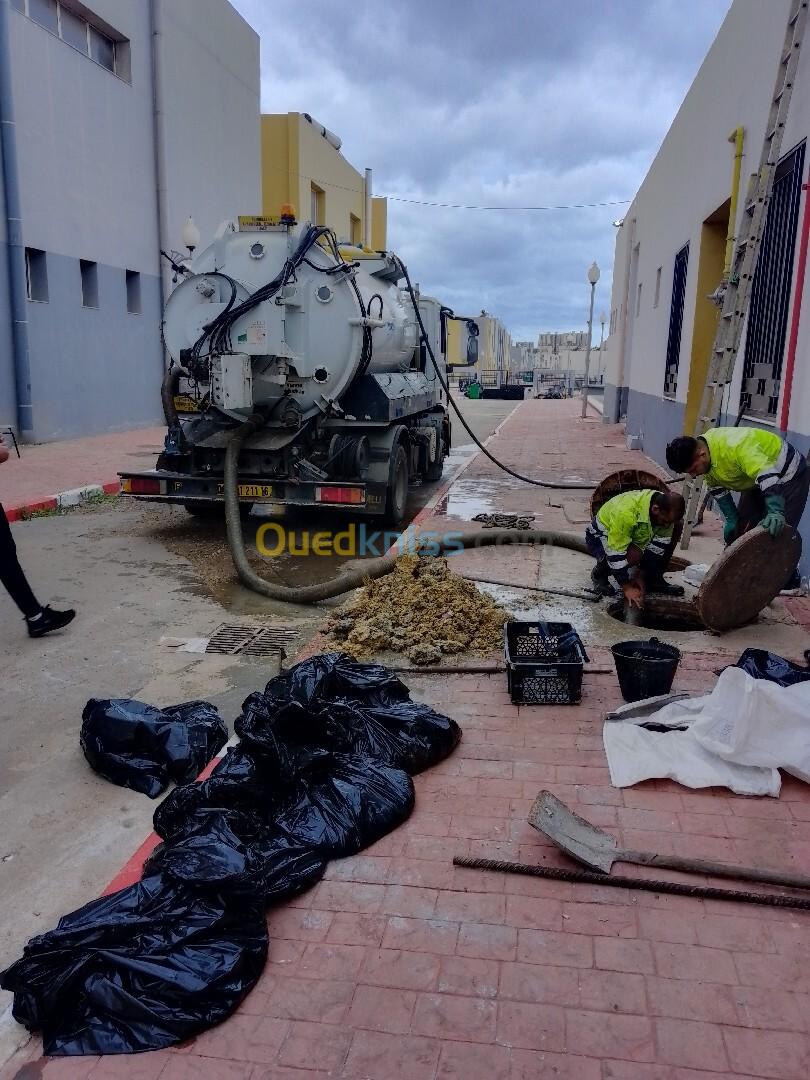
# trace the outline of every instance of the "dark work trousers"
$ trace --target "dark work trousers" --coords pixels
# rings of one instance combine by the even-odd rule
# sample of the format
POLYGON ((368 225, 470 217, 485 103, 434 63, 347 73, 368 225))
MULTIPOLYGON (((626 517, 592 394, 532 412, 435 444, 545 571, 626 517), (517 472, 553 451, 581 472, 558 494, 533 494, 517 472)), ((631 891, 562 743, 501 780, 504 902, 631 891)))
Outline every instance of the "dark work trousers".
MULTIPOLYGON (((798 475, 777 492, 784 498, 786 523, 797 530, 806 505, 810 488, 810 465, 806 465, 798 475)), ((755 486, 741 493, 738 502, 739 523, 736 536, 742 535, 747 530, 760 522, 767 514, 764 494, 755 486)))
POLYGON ((29 585, 17 557, 16 548, 4 509, 0 503, 0 580, 21 612, 28 618, 35 616, 42 610, 29 585))
MULTIPOLYGON (((662 578, 667 569, 682 532, 682 524, 678 523, 674 528, 672 539, 662 553, 657 554, 647 549, 639 554, 639 549, 631 544, 628 554, 628 561, 632 570, 636 565, 640 568, 647 582, 657 582, 662 578)), ((586 545, 591 556, 596 559, 595 577, 604 580, 610 575, 604 546, 595 531, 589 528, 586 532, 586 545)))

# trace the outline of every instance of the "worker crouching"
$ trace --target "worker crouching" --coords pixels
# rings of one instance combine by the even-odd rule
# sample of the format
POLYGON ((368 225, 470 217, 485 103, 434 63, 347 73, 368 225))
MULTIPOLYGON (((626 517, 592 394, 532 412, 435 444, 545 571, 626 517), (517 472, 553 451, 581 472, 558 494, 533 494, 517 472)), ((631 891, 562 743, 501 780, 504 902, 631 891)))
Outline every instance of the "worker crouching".
POLYGON ((684 498, 679 494, 646 489, 638 489, 621 493, 606 501, 586 529, 586 541, 589 552, 597 561, 590 577, 597 592, 607 596, 613 592, 612 579, 630 607, 643 610, 646 593, 653 592, 671 596, 683 596, 684 589, 666 582, 664 576, 681 533, 685 507, 684 498))

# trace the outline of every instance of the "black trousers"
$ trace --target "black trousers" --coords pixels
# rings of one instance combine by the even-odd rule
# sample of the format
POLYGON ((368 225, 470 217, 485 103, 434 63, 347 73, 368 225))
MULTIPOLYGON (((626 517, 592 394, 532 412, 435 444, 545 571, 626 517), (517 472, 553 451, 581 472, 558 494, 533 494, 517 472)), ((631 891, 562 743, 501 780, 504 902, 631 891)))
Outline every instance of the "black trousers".
POLYGON ((41 607, 33 593, 17 558, 16 547, 5 512, 0 503, 0 580, 23 615, 30 618, 41 612, 41 607))
MULTIPOLYGON (((810 465, 803 468, 800 474, 787 484, 779 493, 783 496, 785 503, 785 515, 787 524, 797 530, 805 509, 810 488, 810 465)), ((741 535, 750 528, 758 524, 767 513, 764 496, 757 487, 741 492, 738 502, 739 525, 736 536, 741 535)))

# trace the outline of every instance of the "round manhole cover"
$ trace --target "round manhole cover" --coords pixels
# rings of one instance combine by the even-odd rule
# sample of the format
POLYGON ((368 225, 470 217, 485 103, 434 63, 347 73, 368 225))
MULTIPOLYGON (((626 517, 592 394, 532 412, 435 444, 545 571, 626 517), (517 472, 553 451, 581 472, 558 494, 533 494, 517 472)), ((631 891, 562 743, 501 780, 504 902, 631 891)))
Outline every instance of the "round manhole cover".
POLYGON ((801 539, 790 527, 785 527, 775 540, 767 531, 758 526, 730 545, 707 573, 697 594, 697 608, 701 619, 709 629, 719 632, 741 626, 750 621, 780 592, 797 566, 801 553, 801 539))
POLYGON ((622 469, 608 475, 598 486, 592 495, 590 509, 592 517, 596 515, 603 505, 611 498, 626 491, 650 488, 661 491, 669 491, 667 484, 657 475, 643 470, 633 469, 622 469))

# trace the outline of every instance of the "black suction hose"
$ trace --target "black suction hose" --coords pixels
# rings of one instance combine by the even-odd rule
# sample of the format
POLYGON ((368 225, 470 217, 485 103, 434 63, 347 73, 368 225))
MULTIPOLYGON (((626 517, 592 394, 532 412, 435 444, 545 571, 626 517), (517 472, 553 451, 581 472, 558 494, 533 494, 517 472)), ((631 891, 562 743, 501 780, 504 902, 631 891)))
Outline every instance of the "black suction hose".
POLYGON ((449 403, 466 431, 486 457, 502 470, 520 481, 536 486, 556 490, 594 490, 601 481, 575 481, 563 482, 545 481, 527 477, 515 471, 500 461, 488 450, 471 429, 462 413, 450 394, 449 386, 435 358, 406 266, 398 257, 394 257, 406 281, 407 288, 416 316, 422 337, 439 381, 448 398, 449 403))
MULTIPOLYGON (((361 566, 322 583, 301 587, 291 587, 267 581, 255 572, 249 563, 245 550, 238 495, 238 461, 241 448, 245 441, 263 426, 265 420, 255 413, 233 432, 226 447, 224 474, 224 497, 228 543, 239 580, 248 588, 271 599, 297 604, 311 604, 338 596, 363 586, 366 581, 384 576, 393 570, 399 557, 396 551, 374 559, 363 560, 361 566)), ((539 530, 492 529, 453 535, 447 545, 456 551, 460 543, 464 548, 512 544, 550 545, 588 554, 584 539, 567 533, 539 530)))
POLYGON ((166 370, 161 386, 161 400, 167 427, 171 429, 179 425, 179 417, 174 402, 174 397, 178 390, 180 377, 188 377, 188 373, 182 366, 171 366, 166 370))

